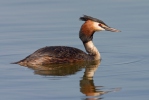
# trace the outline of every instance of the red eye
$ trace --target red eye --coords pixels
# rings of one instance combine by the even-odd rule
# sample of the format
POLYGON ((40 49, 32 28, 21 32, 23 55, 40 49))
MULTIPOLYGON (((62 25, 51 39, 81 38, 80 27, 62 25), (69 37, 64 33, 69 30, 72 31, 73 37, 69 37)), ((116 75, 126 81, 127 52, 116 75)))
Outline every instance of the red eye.
POLYGON ((102 24, 97 24, 100 26, 102 26, 102 24))

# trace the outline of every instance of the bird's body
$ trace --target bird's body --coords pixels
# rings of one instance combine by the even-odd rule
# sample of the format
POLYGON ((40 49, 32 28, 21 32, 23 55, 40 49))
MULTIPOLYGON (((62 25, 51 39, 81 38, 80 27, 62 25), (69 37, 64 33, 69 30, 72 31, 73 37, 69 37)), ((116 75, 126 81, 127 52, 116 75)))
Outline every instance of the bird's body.
POLYGON ((80 17, 80 20, 85 21, 85 22, 81 27, 79 34, 79 36, 87 52, 87 53, 79 49, 73 47, 61 46, 50 46, 39 49, 32 54, 28 56, 22 60, 14 63, 22 65, 24 66, 31 65, 44 65, 54 63, 70 63, 84 61, 90 61, 99 60, 101 59, 100 54, 96 47, 94 45, 92 41, 93 37, 93 35, 96 31, 100 31, 105 30, 115 32, 119 32, 119 30, 117 30, 108 26, 102 21, 98 19, 88 16, 84 15, 83 17, 80 17))
POLYGON ((21 65, 34 65, 38 64, 38 65, 42 64, 40 65, 45 65, 53 63, 71 63, 76 62, 85 61, 89 60, 88 55, 89 54, 87 54, 81 50, 80 50, 76 48, 64 46, 48 46, 50 47, 46 47, 39 49, 32 54, 28 56, 24 59, 16 63, 19 63, 21 65))

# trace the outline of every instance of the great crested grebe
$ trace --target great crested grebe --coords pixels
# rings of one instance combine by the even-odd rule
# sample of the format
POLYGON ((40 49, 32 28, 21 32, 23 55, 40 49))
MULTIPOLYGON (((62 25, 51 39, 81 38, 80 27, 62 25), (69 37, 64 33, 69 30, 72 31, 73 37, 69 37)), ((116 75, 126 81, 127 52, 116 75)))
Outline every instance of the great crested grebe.
POLYGON ((104 30, 114 32, 120 32, 119 30, 112 28, 107 25, 101 20, 94 18, 90 16, 85 15, 82 17, 80 17, 80 21, 81 20, 86 22, 81 26, 79 33, 79 37, 81 40, 82 41, 87 53, 86 53, 83 51, 73 47, 61 46, 49 46, 41 48, 36 51, 32 54, 28 56, 22 60, 19 61, 14 63, 15 64, 24 65, 22 66, 33 65, 45 65, 55 63, 69 63, 73 62, 88 61, 92 61, 99 60, 101 59, 100 54, 97 49, 94 45, 92 41, 93 39, 93 35, 96 31, 100 31, 104 30))

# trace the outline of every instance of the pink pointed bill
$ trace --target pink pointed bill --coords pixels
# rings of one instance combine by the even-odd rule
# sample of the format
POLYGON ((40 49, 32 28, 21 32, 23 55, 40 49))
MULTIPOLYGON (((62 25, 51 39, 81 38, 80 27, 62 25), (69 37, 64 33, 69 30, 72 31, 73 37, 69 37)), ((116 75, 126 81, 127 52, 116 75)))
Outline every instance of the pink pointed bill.
POLYGON ((108 27, 103 27, 106 31, 117 32, 121 32, 121 31, 114 28, 108 27))

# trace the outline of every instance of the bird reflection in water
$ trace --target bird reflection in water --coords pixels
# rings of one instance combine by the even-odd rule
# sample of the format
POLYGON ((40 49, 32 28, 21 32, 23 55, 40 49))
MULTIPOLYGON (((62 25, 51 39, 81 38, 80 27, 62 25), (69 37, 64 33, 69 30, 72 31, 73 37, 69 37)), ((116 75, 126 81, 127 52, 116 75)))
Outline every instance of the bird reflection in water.
POLYGON ((103 91, 99 89, 103 87, 104 86, 95 86, 94 83, 93 77, 95 72, 98 68, 99 64, 100 66, 100 61, 98 61, 94 62, 96 61, 92 62, 89 66, 86 66, 84 74, 82 78, 82 80, 80 80, 80 91, 87 96, 97 96, 107 93, 107 91, 103 91))
POLYGON ((93 78, 94 76, 95 71, 97 70, 100 64, 100 61, 95 61, 91 63, 89 64, 91 65, 86 66, 84 74, 82 78, 82 80, 80 80, 80 92, 81 92, 87 96, 88 97, 84 100, 98 100, 103 99, 99 97, 102 95, 110 92, 115 92, 120 90, 120 88, 116 88, 105 91, 103 90, 104 86, 95 86, 93 78))
POLYGON ((84 67, 85 69, 84 75, 83 75, 81 80, 80 81, 80 92, 86 95, 87 96, 86 100, 90 99, 92 100, 99 99, 97 100, 101 99, 100 96, 107 93, 112 92, 119 91, 119 88, 112 89, 107 91, 102 90, 104 86, 95 86, 94 83, 93 77, 95 72, 98 68, 100 64, 100 60, 97 61, 87 62, 69 63, 63 64, 57 64, 43 65, 29 66, 25 66, 32 69, 33 69, 35 74, 46 76, 55 76, 53 77, 58 76, 58 77, 61 76, 66 76, 75 74, 79 71, 81 71, 84 67), (94 97, 97 96, 96 98, 94 97), (98 97, 100 98, 97 98, 98 97))

